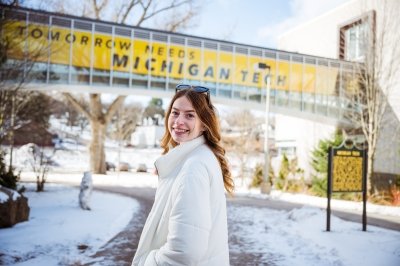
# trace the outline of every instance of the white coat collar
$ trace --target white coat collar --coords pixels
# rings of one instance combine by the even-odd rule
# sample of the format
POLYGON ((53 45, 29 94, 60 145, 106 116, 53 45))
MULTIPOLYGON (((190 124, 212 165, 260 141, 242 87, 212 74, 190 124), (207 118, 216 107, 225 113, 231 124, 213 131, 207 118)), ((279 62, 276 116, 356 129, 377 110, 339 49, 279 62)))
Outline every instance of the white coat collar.
POLYGON ((154 163, 160 178, 167 176, 170 172, 176 168, 177 164, 181 163, 183 159, 185 159, 190 152, 199 146, 205 143, 205 139, 203 135, 202 135, 190 141, 182 143, 170 150, 165 154, 158 158, 154 163))

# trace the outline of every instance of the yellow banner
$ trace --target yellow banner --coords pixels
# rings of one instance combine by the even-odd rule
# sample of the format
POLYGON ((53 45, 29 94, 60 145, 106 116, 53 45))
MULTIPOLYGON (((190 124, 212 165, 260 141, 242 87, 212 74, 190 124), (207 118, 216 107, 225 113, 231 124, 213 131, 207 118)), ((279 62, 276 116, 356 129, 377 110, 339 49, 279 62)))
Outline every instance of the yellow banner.
POLYGON ((157 77, 168 77, 176 79, 185 79, 253 87, 265 88, 267 76, 271 76, 271 85, 273 89, 334 95, 338 76, 338 69, 334 68, 317 67, 313 65, 284 61, 280 61, 248 55, 187 46, 139 39, 132 39, 120 36, 86 31, 60 27, 31 24, 26 26, 24 22, 17 21, 7 23, 3 36, 11 43, 13 48, 9 51, 8 56, 15 59, 22 59, 28 54, 37 53, 42 50, 35 58, 36 61, 56 64, 71 65, 75 67, 110 71, 110 70, 157 77), (259 69, 260 64, 269 65, 270 69, 259 69))

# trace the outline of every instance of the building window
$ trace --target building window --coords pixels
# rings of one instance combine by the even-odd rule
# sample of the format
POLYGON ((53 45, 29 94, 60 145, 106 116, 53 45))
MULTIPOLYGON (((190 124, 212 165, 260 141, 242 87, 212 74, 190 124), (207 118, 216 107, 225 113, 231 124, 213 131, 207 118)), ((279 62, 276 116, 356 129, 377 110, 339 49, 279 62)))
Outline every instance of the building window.
POLYGON ((339 58, 350 61, 363 61, 368 52, 369 47, 372 47, 370 42, 374 41, 375 17, 375 12, 370 12, 361 18, 358 18, 340 27, 340 37, 339 54, 339 58))
POLYGON ((278 155, 283 156, 283 154, 287 154, 285 155, 291 157, 296 156, 296 147, 292 146, 294 147, 278 147, 278 155))
POLYGON ((349 29, 345 30, 345 41, 346 45, 345 54, 345 60, 354 61, 361 61, 364 59, 366 52, 366 25, 365 23, 361 23, 355 25, 349 29))

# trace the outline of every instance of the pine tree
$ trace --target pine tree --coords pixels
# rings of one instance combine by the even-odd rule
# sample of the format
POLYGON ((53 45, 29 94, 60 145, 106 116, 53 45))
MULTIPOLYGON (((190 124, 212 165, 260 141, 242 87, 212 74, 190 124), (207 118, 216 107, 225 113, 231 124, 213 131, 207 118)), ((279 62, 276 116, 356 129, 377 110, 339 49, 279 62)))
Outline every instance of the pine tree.
POLYGON ((328 161, 328 150, 330 146, 336 147, 341 145, 343 141, 343 136, 341 132, 337 131, 332 139, 328 139, 320 140, 317 147, 312 151, 312 160, 311 164, 316 173, 312 177, 312 185, 311 190, 315 195, 320 196, 326 196, 327 188, 327 183, 328 161))
MULTIPOLYGON (((253 173, 252 184, 251 182, 250 187, 260 187, 264 179, 264 175, 263 173, 264 169, 264 165, 262 163, 258 163, 255 168, 254 172, 253 173)), ((269 179, 271 187, 273 185, 274 175, 275 175, 270 160, 269 165, 269 179)))
POLYGON ((290 169, 289 171, 290 165, 289 160, 286 154, 284 153, 282 157, 282 159, 278 175, 275 183, 275 187, 276 189, 285 191, 287 187, 288 180, 288 175, 290 171, 290 169))
POLYGON ((13 168, 8 168, 5 163, 4 160, 4 152, 2 151, 0 151, 0 186, 3 186, 11 189, 16 190, 17 186, 17 182, 19 181, 19 175, 15 175, 13 171, 13 168))

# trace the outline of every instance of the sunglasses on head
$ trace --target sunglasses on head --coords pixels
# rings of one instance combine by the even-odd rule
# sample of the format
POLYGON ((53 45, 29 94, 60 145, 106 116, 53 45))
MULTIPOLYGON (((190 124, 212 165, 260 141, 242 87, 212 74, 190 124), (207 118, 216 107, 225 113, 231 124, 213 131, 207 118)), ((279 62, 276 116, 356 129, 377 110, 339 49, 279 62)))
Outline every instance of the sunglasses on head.
POLYGON ((184 90, 192 90, 198 93, 206 93, 208 101, 210 102, 210 92, 209 88, 208 88, 201 86, 191 86, 193 85, 179 84, 181 85, 177 85, 175 89, 176 93, 179 91, 184 90))

